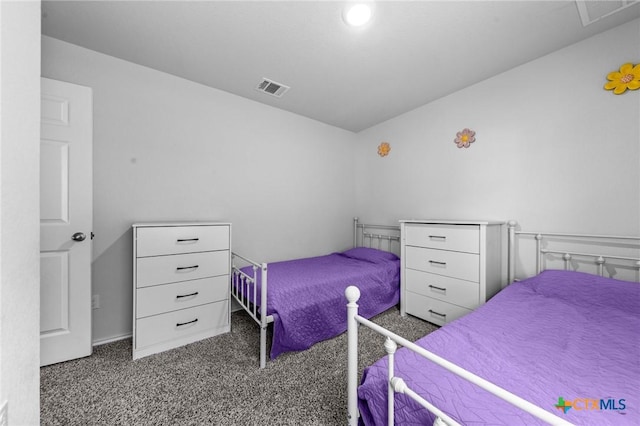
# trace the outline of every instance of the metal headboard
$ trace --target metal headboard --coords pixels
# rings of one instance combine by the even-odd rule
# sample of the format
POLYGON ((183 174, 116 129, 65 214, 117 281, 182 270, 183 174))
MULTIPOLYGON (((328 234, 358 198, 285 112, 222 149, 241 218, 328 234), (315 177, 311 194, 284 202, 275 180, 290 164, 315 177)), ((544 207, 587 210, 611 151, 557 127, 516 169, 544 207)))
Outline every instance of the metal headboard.
POLYGON ((353 247, 369 247, 396 253, 399 253, 400 233, 400 225, 376 225, 359 223, 358 217, 354 217, 353 227, 354 240, 353 247))
POLYGON ((517 236, 532 236, 535 240, 536 250, 536 274, 540 273, 544 268, 544 259, 546 255, 560 255, 564 263, 564 269, 569 271, 571 264, 571 260, 575 257, 586 259, 591 259, 596 266, 598 275, 604 276, 604 267, 607 260, 621 260, 629 263, 630 267, 637 270, 637 281, 640 281, 640 257, 632 257, 612 254, 589 253, 580 251, 568 250, 556 250, 548 249, 543 247, 543 240, 546 241, 552 238, 564 238, 571 239, 573 242, 586 244, 598 242, 607 243, 611 245, 620 244, 625 244, 631 246, 631 249, 636 249, 640 250, 640 237, 630 236, 622 236, 587 234, 557 233, 526 232, 516 230, 517 222, 513 221, 508 221, 508 283, 515 281, 515 268, 516 256, 515 249, 517 236))

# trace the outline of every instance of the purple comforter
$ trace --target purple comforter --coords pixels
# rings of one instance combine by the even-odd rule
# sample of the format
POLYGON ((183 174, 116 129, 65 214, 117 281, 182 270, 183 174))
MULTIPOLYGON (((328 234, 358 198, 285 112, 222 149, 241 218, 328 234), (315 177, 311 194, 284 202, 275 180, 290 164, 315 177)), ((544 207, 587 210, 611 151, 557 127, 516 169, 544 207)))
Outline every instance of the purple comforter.
MULTIPOLYGON (((359 301, 360 315, 370 318, 390 308, 399 302, 399 280, 400 260, 392 253, 374 249, 360 247, 341 253, 335 253, 323 256, 270 263, 268 269, 267 313, 274 316, 274 323, 271 353, 272 359, 284 352, 307 349, 316 343, 336 336, 346 331, 346 305, 344 301, 344 290, 351 285, 356 285, 361 289, 363 295, 359 301)), ((260 294, 260 280, 258 275, 258 294, 260 294)))
MULTIPOLYGON (((441 356, 574 424, 611 425, 640 424, 640 284, 573 272, 548 270, 537 276, 509 286, 480 308, 417 341, 419 345, 441 356), (560 409, 555 406, 573 403, 572 407, 560 409)), ((462 424, 479 425, 522 425, 541 424, 539 420, 405 349, 400 349, 396 361, 396 375, 403 378, 411 388, 462 424)), ((386 357, 365 370, 358 392, 361 421, 368 425, 386 424, 386 357)), ((396 394, 396 424, 426 425, 434 419, 431 414, 403 396, 396 394)))

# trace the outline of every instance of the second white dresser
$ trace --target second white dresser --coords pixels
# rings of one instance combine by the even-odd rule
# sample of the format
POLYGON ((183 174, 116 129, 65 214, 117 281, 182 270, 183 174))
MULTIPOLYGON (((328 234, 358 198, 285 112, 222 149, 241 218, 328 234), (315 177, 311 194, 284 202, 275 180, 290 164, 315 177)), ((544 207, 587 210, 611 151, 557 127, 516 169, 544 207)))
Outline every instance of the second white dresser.
POLYGON ((410 314, 439 325, 443 325, 468 313, 486 301, 501 289, 503 280, 502 260, 503 222, 424 220, 402 220, 401 225, 401 315, 410 314))
POLYGON ((139 358, 230 331, 230 279, 231 225, 227 223, 139 223, 133 225, 133 359, 139 358))

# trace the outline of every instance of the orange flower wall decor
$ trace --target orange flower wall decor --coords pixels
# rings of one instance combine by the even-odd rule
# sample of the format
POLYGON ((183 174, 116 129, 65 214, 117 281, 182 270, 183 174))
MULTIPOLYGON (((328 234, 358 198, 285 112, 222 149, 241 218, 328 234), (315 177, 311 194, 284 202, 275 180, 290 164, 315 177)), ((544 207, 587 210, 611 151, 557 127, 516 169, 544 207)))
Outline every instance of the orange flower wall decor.
POLYGON ((640 88, 640 64, 634 65, 631 63, 626 63, 620 67, 619 71, 614 71, 608 74, 607 77, 608 82, 604 85, 604 89, 609 90, 613 90, 614 94, 618 95, 623 93, 627 90, 636 90, 640 88))
POLYGON ((458 148, 468 148, 471 143, 475 142, 475 131, 466 128, 461 131, 456 133, 456 137, 454 140, 458 148))
POLYGON ((390 144, 387 142, 381 142, 379 146, 378 147, 378 155, 382 157, 384 157, 388 155, 391 149, 390 144))

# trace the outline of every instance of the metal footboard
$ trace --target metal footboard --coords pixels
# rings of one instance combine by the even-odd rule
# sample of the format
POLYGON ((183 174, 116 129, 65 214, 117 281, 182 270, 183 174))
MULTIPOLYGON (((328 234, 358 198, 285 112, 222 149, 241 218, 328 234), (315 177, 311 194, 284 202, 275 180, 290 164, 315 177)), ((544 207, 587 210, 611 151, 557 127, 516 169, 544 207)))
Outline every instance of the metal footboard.
POLYGON ((388 425, 394 425, 394 394, 398 392, 406 395, 434 414, 437 419, 435 424, 458 425, 458 423, 436 407, 421 397, 407 386, 403 379, 395 376, 394 371, 394 361, 397 344, 403 346, 453 373, 546 422, 555 425, 570 425, 572 424, 486 380, 444 359, 376 324, 358 315, 358 306, 357 302, 360 296, 359 288, 351 286, 346 289, 345 294, 348 301, 347 308, 348 343, 348 424, 354 426, 358 424, 357 392, 358 361, 358 326, 362 324, 387 337, 385 344, 385 348, 388 354, 388 425))
POLYGON ((236 253, 232 253, 232 272, 231 293, 234 298, 257 323, 260 327, 260 368, 265 368, 266 364, 266 335, 268 324, 273 322, 273 316, 267 314, 267 274, 268 268, 267 263, 257 263, 236 253), (251 275, 241 270, 242 267, 236 265, 238 260, 251 268, 251 275), (257 287, 257 283, 258 271, 260 271, 260 294, 258 294, 257 287), (260 300, 259 307, 255 301, 260 300))

